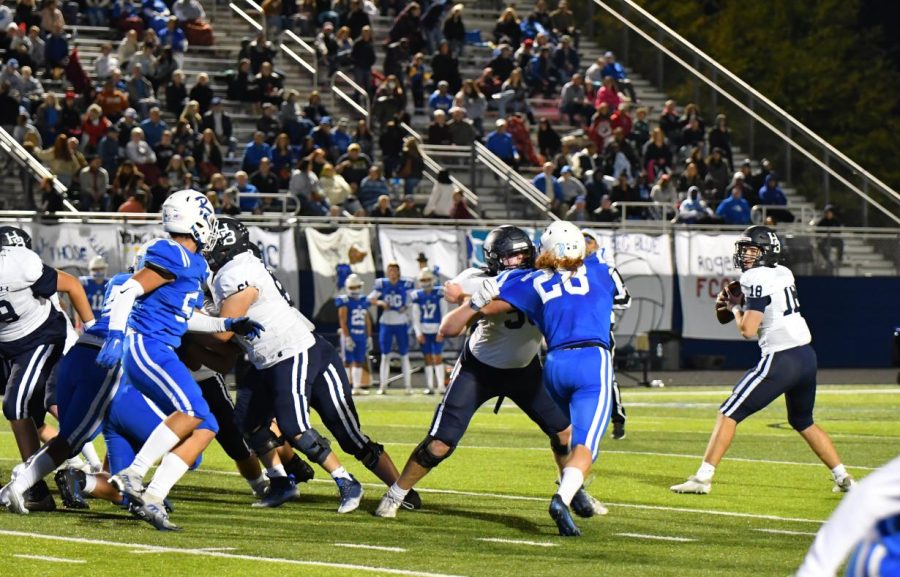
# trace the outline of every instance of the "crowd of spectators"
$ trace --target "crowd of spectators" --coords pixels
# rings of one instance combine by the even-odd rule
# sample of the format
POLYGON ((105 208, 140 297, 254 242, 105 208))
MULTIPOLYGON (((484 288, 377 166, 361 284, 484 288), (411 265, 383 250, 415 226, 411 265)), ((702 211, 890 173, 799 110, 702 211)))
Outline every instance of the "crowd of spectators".
MULTIPOLYGON (((416 203, 426 166, 417 140, 404 128, 416 114, 426 117, 425 144, 468 146, 479 140, 502 161, 523 172, 534 171, 533 185, 559 217, 580 221, 614 221, 624 218, 672 219, 686 223, 748 223, 752 206, 788 204, 768 161, 755 174, 748 163, 734 167, 731 129, 721 113, 708 129, 696 104, 680 108, 671 100, 656 115, 642 105, 625 69, 610 51, 593 62, 582 62, 576 19, 564 0, 551 9, 541 0, 522 18, 513 6, 503 7, 492 31, 480 40, 466 26, 464 5, 438 0, 420 2, 355 0, 265 0, 266 29, 244 41, 232 71, 185 76, 184 55, 190 43, 206 43, 211 32, 200 0, 144 0, 140 2, 86 2, 80 13, 63 14, 57 0, 19 0, 6 25, 0 21, 0 50, 6 55, 0 75, 0 123, 52 170, 81 210, 155 212, 171 191, 189 187, 205 191, 218 211, 230 214, 288 209, 306 215, 477 217, 445 173, 439 174, 427 202, 416 203), (321 75, 344 71, 370 94, 371 120, 354 122, 327 108, 316 89, 304 95, 286 86, 284 73, 273 66, 279 37, 286 28, 313 37, 321 75), (66 22, 106 26, 121 32, 121 39, 102 46, 91 67, 84 67, 64 31, 66 22), (257 117, 252 137, 243 143, 235 137, 232 100, 257 117), (473 62, 469 50, 490 50, 487 65, 471 78, 463 77, 461 63, 473 62), (377 14, 394 18, 386 37, 374 38, 372 24, 377 14), (62 79, 65 92, 44 89, 44 81, 62 79), (629 208, 624 216, 616 207, 639 201, 656 204, 629 208), (297 201, 285 205, 284 190, 297 201), (217 93, 212 80, 228 88, 217 93), (537 126, 534 107, 543 110, 537 126), (545 114, 549 105, 559 116, 545 114)), ((776 222, 794 219, 788 209, 766 211, 776 222)))

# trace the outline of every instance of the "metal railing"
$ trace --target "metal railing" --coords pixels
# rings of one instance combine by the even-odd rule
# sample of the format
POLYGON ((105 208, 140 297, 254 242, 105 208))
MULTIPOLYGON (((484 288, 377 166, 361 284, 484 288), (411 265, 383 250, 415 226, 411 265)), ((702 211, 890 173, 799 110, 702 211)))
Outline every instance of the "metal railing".
POLYGON ((336 98, 340 98, 345 103, 362 116, 368 126, 371 127, 370 109, 371 110, 369 95, 367 91, 342 71, 337 71, 332 78, 331 87, 331 99, 332 109, 336 108, 336 98), (346 91, 338 86, 339 81, 344 83, 362 100, 363 104, 362 106, 346 91))
MULTIPOLYGON (((300 207, 300 202, 294 195, 285 192, 273 193, 259 193, 261 192, 243 193, 238 191, 234 200, 239 207, 241 200, 263 201, 267 199, 274 199, 280 203, 280 210, 274 211, 265 211, 271 213, 279 213, 281 217, 285 217, 289 214, 294 214, 300 207), (288 204, 292 204, 292 208, 288 210, 288 204)), ((265 202, 260 202, 265 210, 265 202)))
POLYGON ((507 182, 509 189, 518 193, 536 208, 543 217, 552 220, 560 220, 557 216, 550 211, 550 203, 546 197, 532 185, 530 181, 495 155, 481 142, 476 141, 474 145, 476 154, 476 161, 484 165, 497 176, 507 182))
MULTIPOLYGON (((791 180, 792 151, 798 152, 821 172, 825 203, 829 202, 831 181, 835 180, 862 200, 862 222, 867 225, 869 206, 873 207, 895 223, 900 225, 900 194, 761 93, 637 4, 632 0, 618 0, 620 8, 611 7, 612 0, 592 0, 594 4, 602 8, 625 27, 622 42, 624 57, 628 60, 628 32, 633 32, 650 45, 658 55, 658 73, 657 84, 662 88, 665 56, 675 62, 699 83, 709 86, 713 97, 713 108, 718 108, 717 96, 721 96, 750 118, 748 135, 750 156, 755 147, 754 123, 763 126, 785 145, 784 162, 787 180, 791 180), (662 42, 667 41, 687 54, 684 59, 662 42), (702 64, 708 68, 708 75, 699 69, 702 64), (727 82, 737 95, 722 86, 727 82)), ((695 100, 699 99, 699 90, 695 89, 695 100)))
POLYGON ((751 222, 763 224, 771 214, 778 222, 778 215, 782 214, 786 211, 791 213, 794 217, 794 222, 800 224, 810 224, 818 215, 818 211, 814 208, 807 205, 787 204, 789 205, 766 205, 760 204, 752 207, 751 212, 751 222))
POLYGON ((32 176, 34 180, 40 182, 49 177, 53 179, 53 189, 63 196, 63 204, 68 211, 73 212, 78 212, 77 208, 66 198, 68 189, 52 172, 37 159, 33 156, 19 143, 4 128, 0 127, 0 149, 8 155, 15 162, 32 176))
MULTIPOLYGON (((467 202, 477 207, 478 203, 478 196, 454 176, 450 175, 451 183, 462 192, 467 202)), ((435 176, 445 168, 434 160, 427 152, 424 147, 420 147, 420 152, 427 168, 433 172, 435 176)), ((405 123, 401 123, 401 127, 412 137, 416 139, 418 143, 422 144, 423 141, 420 135, 411 127, 405 123)), ((436 178, 430 178, 432 182, 436 182, 436 178)))

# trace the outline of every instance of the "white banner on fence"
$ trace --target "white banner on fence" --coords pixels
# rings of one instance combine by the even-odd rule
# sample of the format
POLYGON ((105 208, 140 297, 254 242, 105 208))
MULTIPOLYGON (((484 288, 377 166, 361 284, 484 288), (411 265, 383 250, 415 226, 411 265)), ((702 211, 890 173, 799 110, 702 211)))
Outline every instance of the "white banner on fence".
POLYGON ((722 325, 716 320, 714 312, 714 302, 719 291, 730 282, 739 279, 741 272, 733 267, 733 258, 734 244, 739 236, 726 234, 712 235, 678 230, 675 237, 675 252, 679 281, 683 322, 682 334, 684 338, 727 340, 743 340, 732 324, 722 325))
POLYGON ((251 241, 255 243, 259 249, 265 264, 275 275, 294 301, 295 305, 299 307, 300 303, 300 295, 298 262, 293 228, 278 232, 271 232, 255 226, 248 227, 251 241))
POLYGON ((465 265, 467 255, 461 234, 456 231, 448 231, 429 229, 420 229, 416 230, 384 227, 379 227, 379 244, 381 252, 382 270, 386 268, 388 262, 395 261, 399 264, 402 276, 412 278, 416 276, 420 268, 416 258, 422 252, 428 259, 429 266, 438 268, 441 280, 446 280, 457 276, 465 265))
POLYGON ((612 258, 632 297, 632 306, 618 314, 616 332, 618 336, 617 347, 625 344, 635 335, 652 331, 671 331, 674 308, 673 296, 673 272, 670 236, 595 230, 595 236, 600 247, 612 252, 612 258))
POLYGON ((86 274, 89 261, 96 256, 103 256, 109 262, 112 270, 119 264, 119 247, 117 237, 117 227, 109 226, 105 227, 69 224, 50 225, 42 224, 33 224, 24 228, 31 234, 33 249, 48 266, 73 272, 86 274))
POLYGON ((360 262, 351 264, 351 270, 362 277, 366 291, 371 290, 374 281, 375 267, 371 247, 370 234, 367 229, 359 229, 343 228, 329 234, 324 234, 312 228, 306 228, 306 237, 311 268, 313 273, 315 293, 313 316, 317 315, 321 308, 337 294, 337 278, 336 269, 339 264, 349 263, 349 252, 351 247, 355 246, 366 254, 360 262))

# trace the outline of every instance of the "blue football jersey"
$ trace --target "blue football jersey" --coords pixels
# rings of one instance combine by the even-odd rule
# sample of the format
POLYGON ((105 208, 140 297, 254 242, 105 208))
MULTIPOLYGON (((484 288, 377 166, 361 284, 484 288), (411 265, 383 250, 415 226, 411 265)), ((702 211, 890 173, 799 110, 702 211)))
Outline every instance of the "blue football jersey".
POLYGON ((444 296, 442 288, 437 287, 428 292, 422 289, 417 289, 410 294, 411 302, 419 305, 420 315, 419 320, 423 325, 436 324, 440 324, 442 319, 441 302, 444 296))
POLYGON ((563 273, 545 270, 524 271, 520 270, 508 271, 498 276, 499 298, 509 303, 527 315, 532 322, 538 326, 546 339, 550 350, 581 343, 596 342, 609 346, 610 322, 613 299, 616 290, 607 265, 599 261, 595 254, 588 257, 575 273, 563 273))
POLYGON ((410 292, 414 289, 415 285, 411 280, 401 278, 395 283, 391 283, 387 277, 375 279, 374 289, 372 294, 376 294, 379 299, 385 301, 388 306, 388 310, 397 311, 401 310, 407 306, 410 292))
POLYGON ((338 291, 344 289, 345 284, 347 279, 352 272, 351 265, 344 263, 337 265, 336 270, 336 278, 338 291))
POLYGON ((110 308, 109 297, 114 288, 123 284, 132 276, 131 273, 119 273, 111 279, 107 279, 106 283, 106 290, 103 296, 103 306, 99 314, 95 318, 95 323, 91 328, 86 330, 85 333, 105 339, 108 333, 108 329, 110 308))
POLYGON ((347 308, 347 320, 350 333, 355 336, 366 336, 366 320, 370 304, 365 296, 353 297, 346 295, 341 295, 335 298, 335 304, 338 309, 345 307, 347 308))
POLYGON ((95 320, 99 319, 102 312, 104 302, 107 288, 111 280, 104 278, 102 283, 95 282, 94 278, 90 276, 81 276, 79 279, 85 291, 91 308, 94 315, 95 320))
POLYGON ((204 258, 198 254, 192 253, 174 241, 166 239, 158 239, 148 247, 144 260, 144 266, 164 270, 174 276, 173 280, 142 296, 137 300, 129 318, 128 327, 143 335, 154 338, 172 347, 179 347, 182 335, 187 331, 187 323, 196 308, 201 307, 203 302, 202 286, 206 281, 209 274, 208 266, 204 258))

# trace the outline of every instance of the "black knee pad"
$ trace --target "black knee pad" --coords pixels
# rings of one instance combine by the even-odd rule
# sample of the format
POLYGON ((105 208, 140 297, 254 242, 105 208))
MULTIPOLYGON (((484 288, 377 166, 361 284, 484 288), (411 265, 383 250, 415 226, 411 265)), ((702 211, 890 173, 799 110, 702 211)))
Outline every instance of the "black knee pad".
POLYGON ((443 456, 434 455, 430 450, 429 446, 432 440, 436 440, 432 437, 428 436, 416 447, 412 454, 412 459, 418 464, 427 469, 431 469, 437 466, 444 460, 448 458, 455 451, 455 446, 450 446, 448 452, 443 456))
POLYGON ((283 444, 283 440, 278 438, 268 427, 261 427, 252 433, 246 436, 248 444, 253 451, 258 455, 263 455, 278 448, 283 444))
POLYGON ((790 415, 788 417, 788 421, 792 428, 799 432, 801 432, 814 424, 814 420, 811 414, 809 415, 798 416, 790 415))
POLYGON ((301 434, 289 440, 292 446, 303 453, 309 460, 321 466, 331 453, 330 441, 322 436, 314 429, 310 428, 305 431, 301 434))
POLYGON ((568 444, 564 444, 560 442, 558 435, 551 435, 549 438, 552 451, 555 455, 565 456, 570 454, 571 450, 568 444))
POLYGON ((353 454, 367 469, 374 470, 378 463, 382 454, 384 454, 384 446, 371 440, 367 440, 366 444, 360 449, 353 454))

